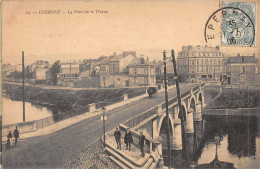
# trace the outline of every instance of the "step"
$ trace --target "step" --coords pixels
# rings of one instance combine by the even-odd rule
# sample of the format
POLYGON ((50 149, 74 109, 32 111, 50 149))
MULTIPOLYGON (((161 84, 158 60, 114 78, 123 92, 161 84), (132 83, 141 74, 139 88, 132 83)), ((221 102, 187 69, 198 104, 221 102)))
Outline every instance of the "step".
POLYGON ((117 149, 115 148, 117 147, 111 146, 109 143, 108 145, 109 141, 106 142, 107 147, 108 147, 114 151, 116 153, 123 157, 125 157, 123 158, 130 162, 136 166, 140 168, 145 165, 145 164, 148 160, 150 156, 151 155, 146 153, 144 158, 139 158, 141 159, 137 160, 130 156, 128 154, 117 149))
POLYGON ((114 157, 116 158, 114 159, 116 159, 122 163, 126 165, 124 166, 126 166, 131 169, 136 169, 140 168, 132 164, 127 160, 123 157, 121 156, 111 149, 107 147, 106 150, 107 151, 114 157))
POLYGON ((149 168, 150 169, 155 169, 157 167, 157 163, 155 162, 153 162, 149 168))
POLYGON ((149 158, 145 165, 141 168, 144 169, 149 169, 149 168, 153 162, 153 158, 149 158))
POLYGON ((109 156, 110 159, 120 167, 123 169, 130 169, 118 160, 112 156, 109 156))

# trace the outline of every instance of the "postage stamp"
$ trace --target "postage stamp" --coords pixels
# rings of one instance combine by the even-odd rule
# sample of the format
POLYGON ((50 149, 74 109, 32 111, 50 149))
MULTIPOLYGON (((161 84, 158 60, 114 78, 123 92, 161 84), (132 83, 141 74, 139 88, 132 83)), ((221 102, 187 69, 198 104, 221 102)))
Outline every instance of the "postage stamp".
POLYGON ((221 45, 226 46, 232 46, 236 45, 241 46, 255 46, 256 44, 256 29, 257 31, 256 24, 256 2, 242 2, 226 1, 222 1, 222 14, 221 41, 221 45))

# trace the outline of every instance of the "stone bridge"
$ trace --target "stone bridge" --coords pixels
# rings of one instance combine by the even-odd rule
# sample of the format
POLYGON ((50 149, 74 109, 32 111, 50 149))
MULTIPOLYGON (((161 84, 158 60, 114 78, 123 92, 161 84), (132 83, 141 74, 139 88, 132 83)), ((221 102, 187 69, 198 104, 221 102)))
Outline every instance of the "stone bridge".
MULTIPOLYGON (((157 161, 159 161, 158 157, 162 157, 162 153, 163 149, 167 147, 166 142, 167 121, 166 114, 166 102, 158 105, 135 117, 120 125, 120 130, 124 132, 128 127, 132 131, 133 135, 134 144, 138 145, 139 133, 141 130, 147 138, 147 143, 145 147, 146 152, 148 152, 153 156, 157 157, 157 161), (162 138, 162 141, 158 141, 162 138)), ((182 111, 184 116, 184 122, 185 130, 186 134, 190 133, 194 133, 195 124, 202 121, 202 110, 205 104, 204 99, 204 95, 203 88, 205 87, 205 83, 202 83, 181 94, 182 111)), ((170 126, 170 144, 171 150, 182 150, 181 120, 178 118, 179 114, 179 109, 177 97, 169 97, 168 103, 170 126)))

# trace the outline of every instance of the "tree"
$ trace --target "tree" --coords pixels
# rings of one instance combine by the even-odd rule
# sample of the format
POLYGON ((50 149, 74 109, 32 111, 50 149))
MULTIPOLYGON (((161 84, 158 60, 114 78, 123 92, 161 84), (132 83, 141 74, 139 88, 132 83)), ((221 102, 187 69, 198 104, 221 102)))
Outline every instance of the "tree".
POLYGON ((50 69, 50 73, 51 77, 50 76, 51 83, 54 83, 52 84, 57 85, 57 73, 60 73, 60 67, 61 69, 60 62, 59 60, 55 62, 50 69))

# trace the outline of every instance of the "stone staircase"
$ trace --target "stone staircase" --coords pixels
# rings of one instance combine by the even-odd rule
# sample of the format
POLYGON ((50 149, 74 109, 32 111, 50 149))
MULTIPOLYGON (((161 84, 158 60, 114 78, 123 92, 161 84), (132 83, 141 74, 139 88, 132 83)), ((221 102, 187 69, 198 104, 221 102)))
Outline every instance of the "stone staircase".
POLYGON ((126 153, 122 151, 109 147, 107 147, 106 150, 110 156, 108 157, 119 166, 124 169, 155 169, 157 165, 157 164, 154 160, 150 155, 151 154, 145 154, 145 157, 141 158, 138 160, 137 160, 130 156, 126 153))
POLYGON ((155 169, 157 166, 158 159, 154 156, 146 152, 144 157, 140 156, 141 153, 140 150, 136 144, 132 144, 131 149, 131 151, 125 150, 124 147, 123 139, 121 140, 122 146, 122 150, 118 149, 117 148, 114 138, 114 137, 108 134, 106 137, 106 151, 108 154, 110 159, 123 169, 155 169))

